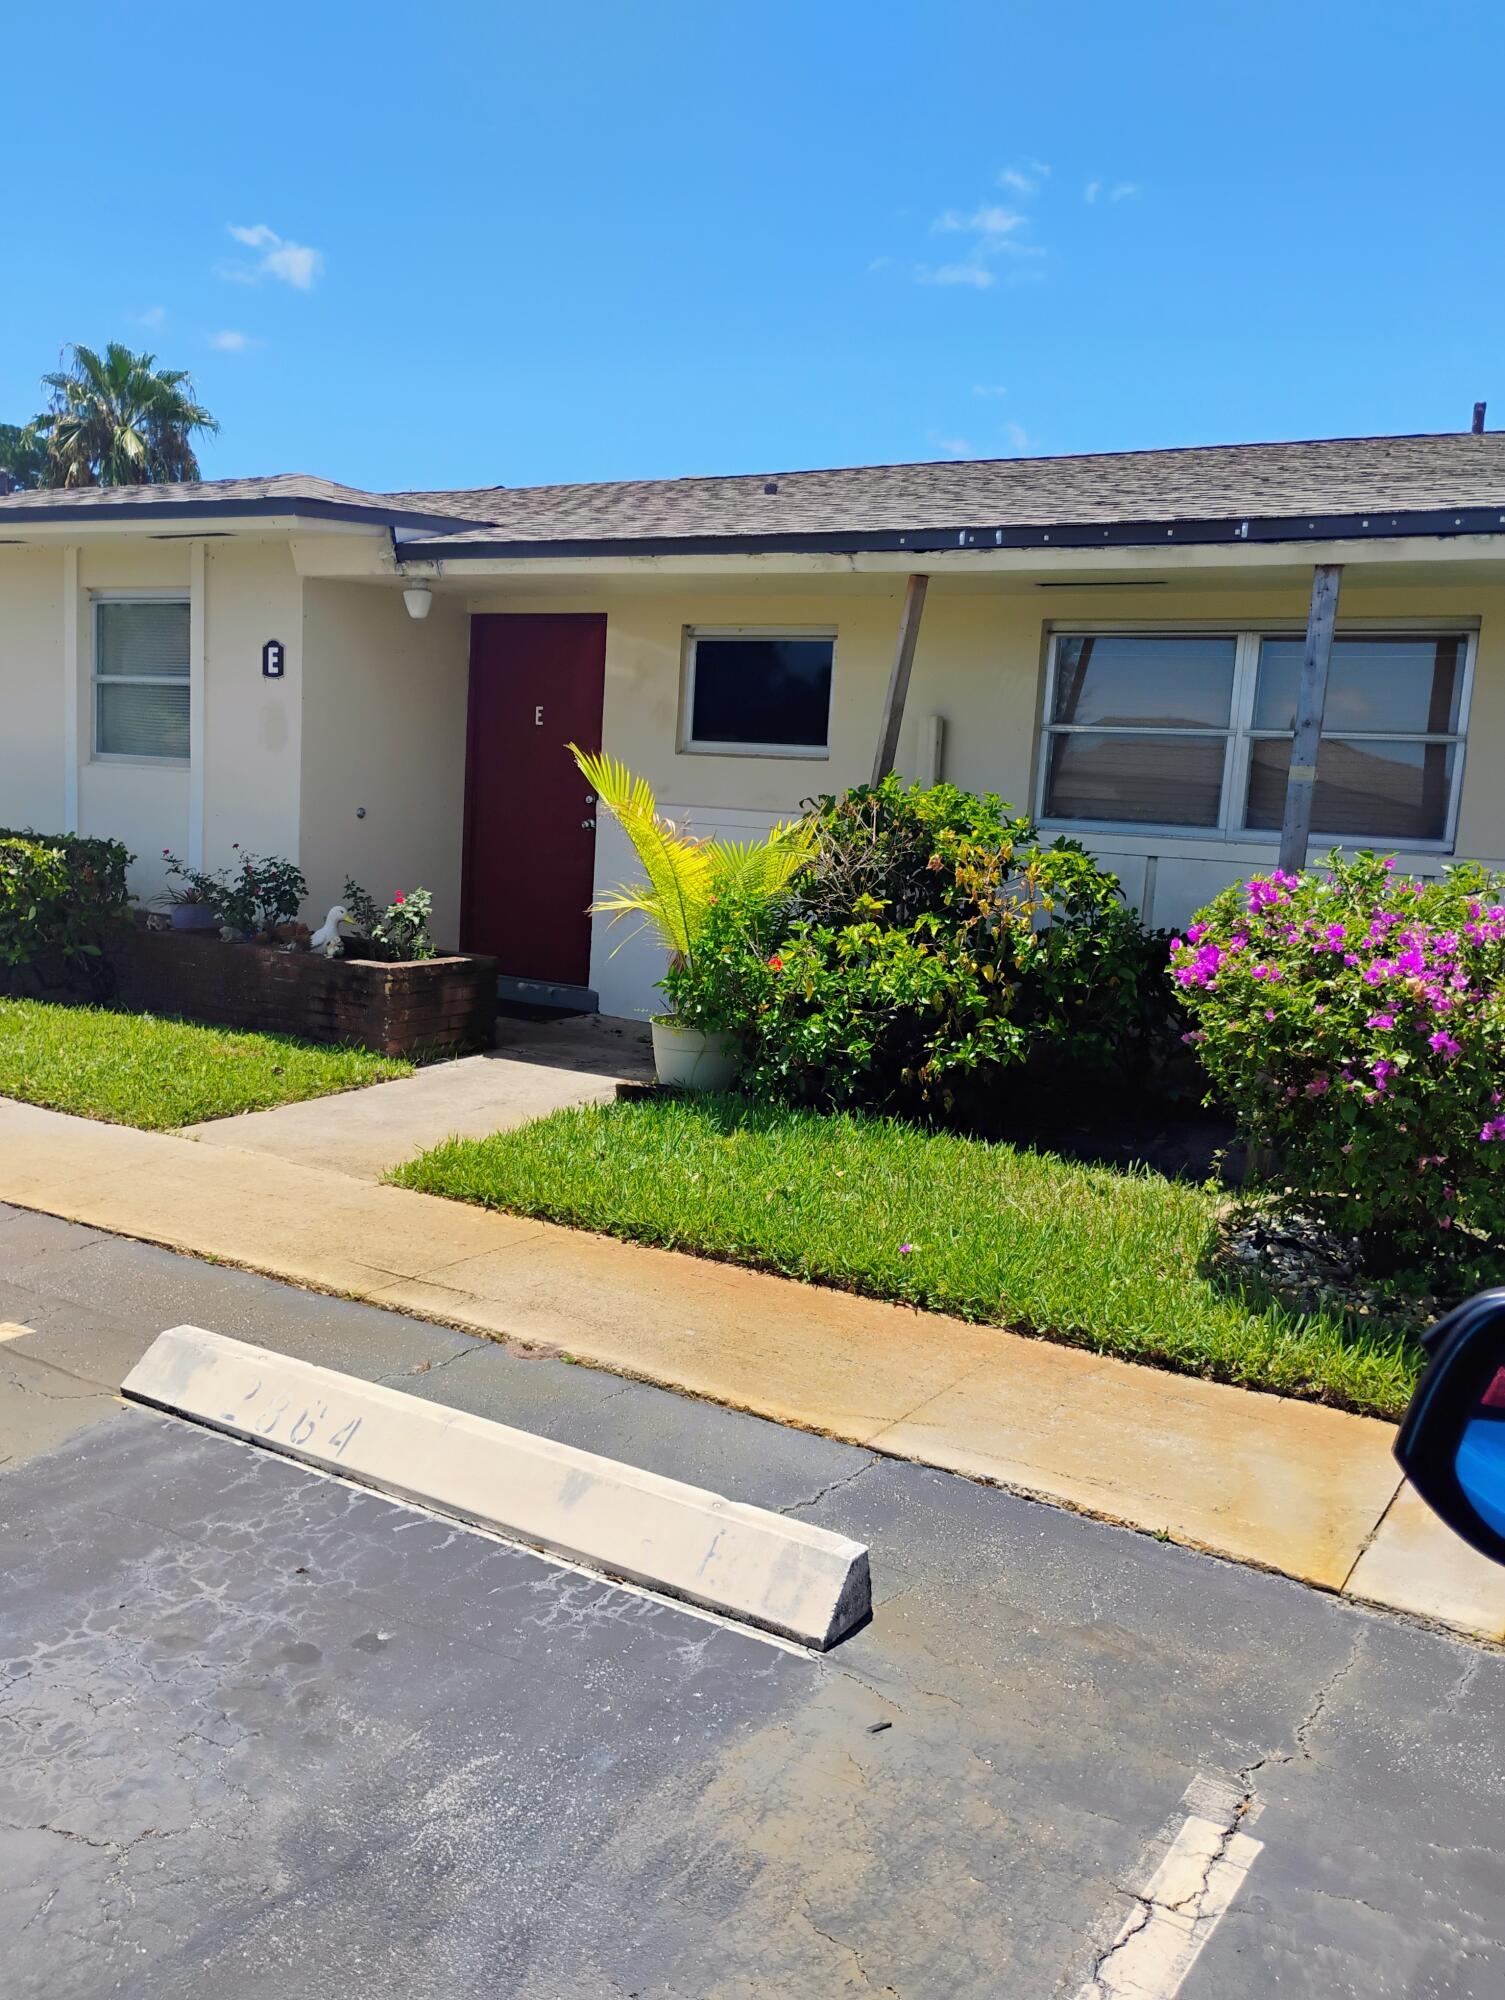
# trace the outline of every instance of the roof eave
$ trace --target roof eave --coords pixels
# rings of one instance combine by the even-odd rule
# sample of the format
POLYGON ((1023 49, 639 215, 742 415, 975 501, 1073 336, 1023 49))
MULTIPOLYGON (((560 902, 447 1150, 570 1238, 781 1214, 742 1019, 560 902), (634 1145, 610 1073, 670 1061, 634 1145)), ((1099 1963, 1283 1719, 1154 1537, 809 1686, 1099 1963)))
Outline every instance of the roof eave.
POLYGON ((444 538, 442 534, 403 541, 400 559, 444 561, 692 555, 756 555, 790 553, 904 553, 923 555, 994 549, 1140 548, 1505 534, 1505 507, 1473 507, 1271 517, 1241 516, 1199 520, 1157 520, 1121 523, 1068 523, 1025 527, 1002 525, 938 529, 781 532, 761 534, 504 540, 499 538, 444 538))
POLYGON ((201 520, 293 518, 326 520, 363 526, 421 528, 425 534, 452 532, 462 524, 453 516, 413 513, 372 505, 341 502, 313 496, 278 495, 255 498, 93 503, 52 502, 12 507, 0 506, 0 535, 12 525, 72 523, 96 527, 118 521, 133 525, 165 520, 201 520))

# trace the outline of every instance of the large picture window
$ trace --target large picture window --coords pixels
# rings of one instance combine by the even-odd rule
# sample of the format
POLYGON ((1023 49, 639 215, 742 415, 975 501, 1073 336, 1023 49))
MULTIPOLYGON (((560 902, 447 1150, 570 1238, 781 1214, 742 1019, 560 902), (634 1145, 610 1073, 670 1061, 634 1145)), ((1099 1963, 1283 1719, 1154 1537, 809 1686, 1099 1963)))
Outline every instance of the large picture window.
POLYGON ((100 598, 95 603, 94 642, 94 755, 184 762, 189 759, 189 600, 161 598, 100 598))
MULTIPOLYGON (((1299 633, 1058 633, 1052 641, 1039 808, 1046 819, 1077 825, 1155 828, 1258 840, 1277 833, 1282 820, 1303 640, 1299 633)), ((1471 635, 1456 633, 1341 633, 1334 639, 1313 806, 1314 836, 1450 846, 1464 733, 1471 635)))
POLYGON ((681 743, 685 750, 824 758, 828 752, 835 637, 830 633, 700 629, 687 633, 684 715, 681 743))

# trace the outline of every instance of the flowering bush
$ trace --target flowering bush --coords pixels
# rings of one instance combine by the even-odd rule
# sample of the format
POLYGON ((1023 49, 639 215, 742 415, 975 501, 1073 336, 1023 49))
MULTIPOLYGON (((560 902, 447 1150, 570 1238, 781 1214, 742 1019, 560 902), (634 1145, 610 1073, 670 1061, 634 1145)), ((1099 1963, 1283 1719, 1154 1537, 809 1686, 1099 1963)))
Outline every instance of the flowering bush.
POLYGON ((363 888, 347 876, 341 897, 350 921, 369 942, 374 956, 384 961, 399 962, 429 960, 438 954, 431 936, 432 894, 423 888, 397 893, 383 910, 363 888))
POLYGON ((798 1102, 978 1118, 996 1110, 1001 1073, 1027 1063, 1056 1077, 1133 1071, 1142 1061, 1166 1008, 1162 941, 1154 950, 1111 876, 1074 841, 1044 842, 1032 824, 1000 803, 950 786, 913 787, 891 778, 814 802, 811 858, 786 896, 772 904, 723 895, 707 916, 693 962, 671 970, 665 984, 685 1025, 733 1033, 740 1047, 744 1089, 798 1102))
POLYGON ((228 869, 204 870, 190 868, 164 847, 169 899, 176 903, 201 903, 208 906, 222 926, 249 936, 270 935, 278 924, 293 919, 307 894, 307 881, 295 864, 279 857, 242 854, 237 841, 232 850, 240 856, 238 874, 228 869))
POLYGON ((1171 978, 1195 1025, 1185 1038, 1197 1048, 1218 1095, 1233 1108, 1246 1139, 1274 1155, 1269 1188, 1281 1206, 1300 1208, 1365 1239, 1377 1260, 1480 1260, 1481 1272, 1505 1244, 1505 881, 1474 864, 1452 868, 1435 884, 1396 876, 1393 862, 1365 852, 1346 862, 1335 851, 1325 871, 1256 877, 1221 893, 1171 947, 1171 978))

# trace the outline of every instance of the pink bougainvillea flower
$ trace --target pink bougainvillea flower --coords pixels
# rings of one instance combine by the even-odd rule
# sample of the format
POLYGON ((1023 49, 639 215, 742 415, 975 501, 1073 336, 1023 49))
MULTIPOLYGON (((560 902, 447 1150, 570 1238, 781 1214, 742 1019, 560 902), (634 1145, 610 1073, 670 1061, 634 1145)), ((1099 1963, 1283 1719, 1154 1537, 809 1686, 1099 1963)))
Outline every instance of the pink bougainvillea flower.
POLYGON ((1379 1012, 1367 1017, 1366 1026, 1372 1029, 1388 1030, 1393 1028, 1395 1024, 1395 1018, 1393 1014, 1385 1012, 1379 1012))
POLYGON ((1444 1030, 1437 1030, 1428 1039, 1430 1049, 1450 1060, 1462 1054, 1462 1045, 1450 1034, 1444 1030))
POLYGON ((1326 1094, 1331 1087, 1329 1077, 1325 1075, 1319 1075, 1308 1082, 1305 1088, 1305 1093, 1308 1098, 1314 1098, 1326 1094))
POLYGON ((1200 943, 1207 933, 1209 927, 1205 924, 1195 923, 1188 927, 1186 935, 1186 942, 1194 946, 1200 943))
POLYGON ((898 1252, 901 1256, 910 1255, 914 1253, 916 1246, 912 1243, 905 1242, 898 1246, 898 1252))
POLYGON ((1487 1121, 1480 1130, 1479 1137, 1482 1142, 1489 1143, 1505 1140, 1505 1118, 1496 1117, 1487 1121))

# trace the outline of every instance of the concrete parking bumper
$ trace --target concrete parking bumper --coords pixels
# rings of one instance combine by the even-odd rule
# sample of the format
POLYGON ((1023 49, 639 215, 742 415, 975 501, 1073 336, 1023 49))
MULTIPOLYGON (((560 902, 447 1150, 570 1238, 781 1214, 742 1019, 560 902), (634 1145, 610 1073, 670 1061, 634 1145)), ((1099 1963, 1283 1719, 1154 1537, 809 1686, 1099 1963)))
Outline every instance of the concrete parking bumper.
POLYGON ((533 1547, 824 1651, 871 1615, 868 1551, 860 1544, 823 1528, 413 1395, 186 1324, 163 1332, 126 1377, 125 1396, 533 1547))

